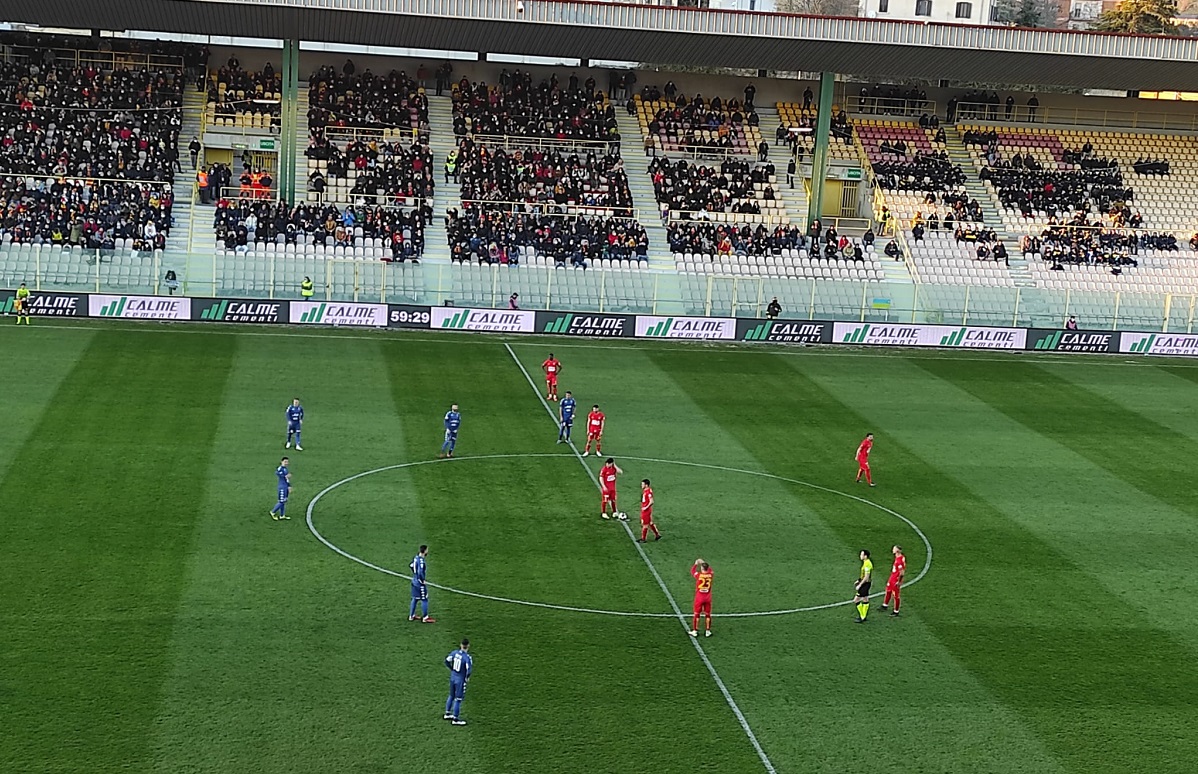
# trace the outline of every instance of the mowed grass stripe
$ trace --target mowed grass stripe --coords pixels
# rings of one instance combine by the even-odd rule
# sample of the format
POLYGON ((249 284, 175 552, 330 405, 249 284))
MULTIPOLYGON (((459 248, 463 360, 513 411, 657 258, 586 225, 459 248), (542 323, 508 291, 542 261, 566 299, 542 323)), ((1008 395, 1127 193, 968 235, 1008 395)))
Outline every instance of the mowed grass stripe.
POLYGON ((946 380, 1005 414, 1075 452, 1116 477, 1192 516, 1198 516, 1198 506, 1187 486, 1178 486, 1175 461, 1194 458, 1198 453, 1198 441, 1168 428, 1034 364, 1005 362, 1001 379, 994 379, 995 367, 985 363, 954 363, 942 361, 919 361, 920 368, 946 380), (1046 404, 1054 407, 1050 412, 1042 409, 1046 404))
MULTIPOLYGON (((653 361, 675 379, 676 386, 754 455, 763 469, 870 497, 911 517, 928 533, 935 547, 935 564, 929 576, 906 592, 907 616, 897 621, 882 616, 875 601, 867 625, 852 624, 853 609, 840 608, 785 621, 764 619, 735 622, 738 648, 717 661, 728 679, 762 686, 744 700, 766 717, 767 739, 784 745, 794 770, 836 772, 878 767, 924 771, 1055 771, 1060 767, 1041 742, 941 640, 924 618, 931 605, 955 606, 961 576, 972 562, 971 551, 952 538, 967 527, 968 494, 926 480, 936 474, 902 449, 887 448, 888 473, 878 470, 879 488, 854 487, 853 451, 866 431, 877 428, 795 368, 808 369, 807 359, 698 352, 657 354, 653 361), (714 390, 712 374, 721 375, 714 390)), ((836 576, 847 595, 860 566, 857 550, 870 547, 875 559, 875 590, 882 590, 889 568, 889 547, 898 542, 906 548, 912 578, 924 559, 921 545, 906 526, 897 521, 869 521, 858 510, 823 507, 816 512, 843 547, 836 557, 836 576)), ((849 375, 860 370, 852 361, 827 360, 849 375)))
MULTIPOLYGON (((386 397, 387 373, 376 341, 308 342, 297 351, 263 338, 243 337, 219 421, 217 452, 207 473, 211 483, 187 576, 187 589, 174 635, 171 683, 160 710, 156 768, 161 771, 403 771, 410 752, 396 741, 440 730, 425 714, 411 711, 415 695, 439 689, 438 663, 425 662, 433 632, 406 628, 407 585, 342 559, 312 538, 303 522, 306 503, 320 489, 345 475, 395 462, 404 431, 386 397), (274 467, 284 453, 290 454, 294 485, 288 522, 274 522, 266 515, 274 500, 274 467), (294 395, 305 403, 304 452, 285 451, 283 409, 294 395)), ((420 538, 418 520, 398 526, 410 530, 395 563, 406 564, 407 544, 420 538)), ((391 482, 398 501, 414 499, 401 482, 391 482)), ((462 760, 471 761, 465 746, 455 752, 462 760)))
MULTIPOLYGON (((1066 529, 1056 534, 1036 522, 1053 519, 1059 492, 1051 465, 1043 457, 1044 441, 1017 424, 1007 424, 967 391, 951 389, 957 372, 922 359, 917 363, 894 362, 855 375, 830 363, 809 363, 804 371, 822 387, 855 407, 878 428, 880 439, 875 461, 881 482, 902 497, 918 498, 921 491, 939 500, 953 494, 957 502, 956 526, 934 527, 938 578, 944 572, 958 586, 949 598, 912 607, 952 653, 1023 718, 1066 767, 1079 771, 1163 770, 1193 755, 1193 711, 1179 711, 1170 697, 1195 696, 1195 681, 1170 667, 1192 655, 1170 634, 1157 628, 1135 607, 1096 581, 1091 568, 1119 549, 1126 536, 1114 533, 1107 547, 1087 559, 1078 555, 1066 529), (929 369, 947 377, 943 382, 926 379, 929 369)), ((1034 402, 1042 392, 1015 363, 996 363, 984 374, 975 363, 953 363, 977 383, 986 382, 1006 400, 1034 402)), ((1080 473, 1116 493, 1123 484, 1116 479, 1103 483, 1104 471, 1090 466, 1080 473)), ((1062 411, 1054 392, 1043 406, 1050 412, 1062 411)), ((1085 526, 1079 522, 1071 534, 1080 535, 1085 526)))
MULTIPOLYGON (((845 600, 846 585, 829 580, 839 552, 848 550, 816 514, 817 509, 849 510, 871 523, 887 523, 893 518, 847 500, 796 485, 728 470, 671 465, 671 459, 752 471, 765 471, 756 457, 689 398, 646 352, 633 350, 572 352, 565 358, 562 389, 574 389, 583 414, 596 402, 607 415, 603 456, 612 455, 626 472, 620 483, 621 507, 630 514, 633 526, 638 526, 640 479, 649 477, 655 490, 655 517, 667 539, 646 548, 680 605, 689 610, 694 585, 688 569, 699 555, 717 567, 721 578, 717 612, 777 610, 845 600), (664 462, 637 461, 630 457, 653 458, 664 462)), ((536 346, 513 347, 531 372, 547 353, 536 346)), ((584 444, 583 416, 576 425, 577 444, 584 444)), ((591 466, 597 470, 601 459, 592 458, 591 466)))
POLYGON ((0 351, 5 352, 0 367, 0 395, 4 395, 4 424, 0 439, 0 477, 5 472, 9 464, 35 429, 45 410, 55 396, 60 384, 72 370, 91 342, 91 334, 56 333, 54 329, 12 324, 12 318, 1 318, 0 323, 0 351))
MULTIPOLYGON (((440 661, 460 636, 471 637, 476 655, 475 674, 462 711, 474 725, 430 737, 450 746, 464 731, 483 763, 476 769, 460 766, 453 754, 413 747, 412 762, 454 771, 761 771, 759 761, 675 620, 611 618, 519 608, 504 604, 442 595, 433 590, 442 648, 428 654, 441 686, 435 698, 442 700, 447 677, 440 661), (696 736, 696 722, 702 725, 702 744, 696 736)), ((442 415, 452 400, 460 403, 464 417, 456 462, 423 469, 436 477, 446 473, 446 486, 422 485, 418 491, 425 531, 429 535, 431 580, 470 572, 477 581, 539 597, 584 593, 592 602, 628 609, 666 609, 664 599, 618 525, 599 520, 595 487, 575 460, 546 460, 506 465, 464 459, 471 454, 557 451, 553 424, 502 346, 481 349, 423 342, 387 346, 395 404, 406 427, 427 422, 428 436, 407 435, 410 457, 434 454, 440 442, 442 415)))
POLYGON ((215 428, 235 345, 233 340, 98 332, 59 388, 37 427, 14 459, 0 489, 0 498, 11 506, 9 517, 0 521, 0 540, 7 558, 0 566, 0 584, 7 590, 4 607, 6 723, 0 739, 0 757, 14 770, 92 771, 146 766, 156 704, 169 666, 170 631, 182 590, 184 566, 192 549, 196 497, 203 494, 215 428))

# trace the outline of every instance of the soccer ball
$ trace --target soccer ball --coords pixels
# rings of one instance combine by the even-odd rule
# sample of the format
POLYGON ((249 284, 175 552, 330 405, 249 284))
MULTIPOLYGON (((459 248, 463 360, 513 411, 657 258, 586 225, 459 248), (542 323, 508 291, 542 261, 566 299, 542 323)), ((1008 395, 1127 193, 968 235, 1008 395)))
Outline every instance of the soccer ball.
POLYGON ((616 514, 617 518, 622 521, 627 521, 628 519, 628 515, 624 512, 620 512, 616 514))

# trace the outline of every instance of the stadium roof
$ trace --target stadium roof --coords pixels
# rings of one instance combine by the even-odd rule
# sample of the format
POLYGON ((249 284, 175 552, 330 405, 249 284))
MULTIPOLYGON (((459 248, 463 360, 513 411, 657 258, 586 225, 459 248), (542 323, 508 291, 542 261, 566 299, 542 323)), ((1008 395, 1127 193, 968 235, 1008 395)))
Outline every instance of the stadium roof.
POLYGON ((660 64, 720 66, 784 70, 827 71, 885 77, 894 81, 912 78, 1076 87, 1198 90, 1198 39, 822 17, 576 1, 518 0, 107 0, 88 4, 72 0, 0 0, 0 18, 35 24, 115 30, 126 29, 303 40, 582 58, 635 60, 660 64))

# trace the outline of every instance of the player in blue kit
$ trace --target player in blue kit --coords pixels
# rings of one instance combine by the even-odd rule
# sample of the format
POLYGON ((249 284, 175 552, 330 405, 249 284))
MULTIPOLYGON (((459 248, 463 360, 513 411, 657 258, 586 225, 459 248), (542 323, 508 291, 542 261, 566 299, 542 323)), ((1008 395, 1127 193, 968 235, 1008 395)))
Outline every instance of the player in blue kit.
POLYGON ((411 585, 411 601, 409 621, 420 620, 425 623, 434 623, 435 619, 429 616, 428 593, 426 581, 426 560, 428 549, 428 545, 421 545, 419 551, 410 564, 412 572, 411 585), (417 619, 416 612, 418 601, 422 606, 422 618, 417 619))
POLYGON ((452 651, 445 659, 446 666, 451 670, 449 695, 447 700, 443 719, 450 720, 453 725, 466 725, 466 721, 459 718, 460 710, 466 687, 470 678, 472 669, 472 659, 468 652, 470 643, 468 639, 463 639, 459 649, 452 651))
POLYGON ((298 398, 295 398, 285 411, 287 423, 287 437, 285 448, 291 448, 293 435, 294 437, 295 447, 297 451, 302 451, 301 440, 301 432, 304 414, 304 410, 298 398))
POLYGON ((291 482, 288 457, 283 457, 279 465, 276 469, 278 501, 272 509, 270 513, 273 520, 288 520, 291 518, 285 514, 285 507, 290 494, 291 482))
POLYGON ((461 422, 458 404, 451 404, 451 409, 445 414, 444 421, 444 426, 445 432, 444 441, 438 456, 448 458, 452 457, 454 451, 456 446, 457 437, 461 422))
POLYGON ((573 421, 576 409, 576 402, 572 395, 571 391, 566 391, 565 396, 559 403, 559 437, 557 443, 570 443, 573 421))

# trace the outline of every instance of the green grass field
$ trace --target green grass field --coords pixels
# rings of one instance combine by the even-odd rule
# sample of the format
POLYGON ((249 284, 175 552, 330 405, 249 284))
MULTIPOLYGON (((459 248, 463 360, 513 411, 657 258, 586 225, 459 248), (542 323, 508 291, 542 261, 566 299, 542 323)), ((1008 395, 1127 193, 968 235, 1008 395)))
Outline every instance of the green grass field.
POLYGON ((565 364, 561 387, 608 413, 606 448, 626 470, 620 493, 634 521, 638 479, 653 479, 664 540, 637 548, 621 524, 599 520, 596 488, 557 430, 503 341, 496 337, 88 324, 74 329, 38 319, 30 328, 0 327, 4 431, 0 432, 0 772, 766 772, 730 702, 734 702, 777 772, 1186 772, 1198 758, 1198 571, 1198 516, 1190 468, 1198 448, 1197 363, 1056 356, 778 349, 510 339, 511 351, 533 376, 551 349, 565 364), (849 600, 862 546, 873 550, 881 591, 893 542, 905 546, 913 578, 930 560, 919 534, 895 513, 918 525, 935 551, 926 576, 904 592, 905 615, 854 625, 849 600), (343 552, 401 574, 420 543, 430 544, 429 580, 480 595, 558 607, 538 607, 431 589, 434 625, 407 623, 408 581, 338 555, 309 532, 303 510, 317 493, 351 475, 392 466, 331 489, 312 509, 313 526, 343 552), (726 699, 652 573, 688 613, 696 555, 714 565, 717 614, 816 608, 788 614, 716 618, 714 637, 697 641, 731 698, 726 699), (294 395, 306 405, 305 452, 292 454, 292 521, 273 522, 274 468, 283 452, 283 408, 294 395), (463 635, 472 639, 476 665, 459 729, 440 720, 448 681, 442 660, 463 635), (436 462, 443 412, 456 400, 465 415, 456 460, 436 462), (855 445, 873 430, 876 489, 853 485, 855 445))

